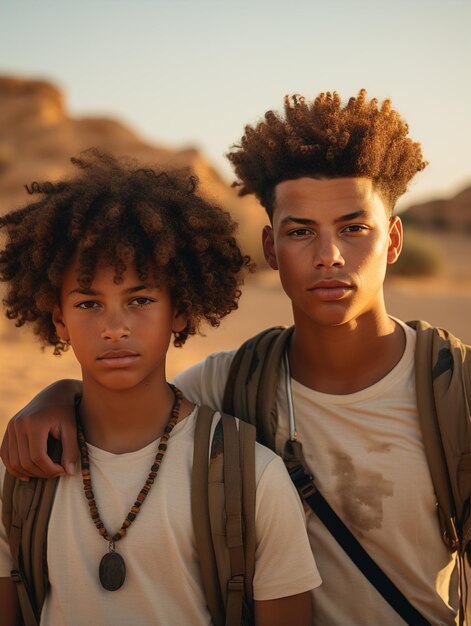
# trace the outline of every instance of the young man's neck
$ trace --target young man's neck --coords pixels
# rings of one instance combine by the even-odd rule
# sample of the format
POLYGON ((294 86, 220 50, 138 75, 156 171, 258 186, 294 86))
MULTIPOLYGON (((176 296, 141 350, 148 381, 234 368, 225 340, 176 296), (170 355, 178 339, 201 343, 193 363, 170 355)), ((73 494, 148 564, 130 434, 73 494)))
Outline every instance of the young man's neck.
POLYGON ((402 357, 405 347, 405 336, 402 328, 385 314, 366 314, 349 323, 336 326, 325 326, 306 323, 306 320, 296 320, 296 329, 291 342, 290 351, 290 364, 292 377, 305 386, 321 392, 342 395, 357 392, 376 383, 392 370, 402 357))
MULTIPOLYGON (((159 438, 162 434, 169 420, 175 400, 175 396, 166 381, 154 383, 128 390, 103 389, 92 381, 84 379, 82 400, 80 406, 80 417, 87 442, 104 450, 118 454, 139 450, 159 438)), ((180 419, 189 414, 193 406, 184 398, 180 408, 180 419)))

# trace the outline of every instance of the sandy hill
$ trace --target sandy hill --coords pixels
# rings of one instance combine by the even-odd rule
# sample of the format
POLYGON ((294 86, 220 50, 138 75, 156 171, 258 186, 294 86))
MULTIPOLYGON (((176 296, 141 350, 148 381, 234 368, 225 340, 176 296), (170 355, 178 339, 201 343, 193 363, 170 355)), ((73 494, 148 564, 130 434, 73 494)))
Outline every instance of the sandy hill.
POLYGON ((471 235, 471 186, 465 188, 454 196, 447 199, 437 199, 422 203, 413 205, 407 208, 405 212, 402 216, 405 222, 424 228, 437 231, 444 230, 467 233, 471 235))
POLYGON ((147 164, 163 167, 190 167, 200 179, 202 191, 213 198, 231 213, 240 224, 239 236, 243 246, 258 262, 262 262, 259 240, 261 227, 266 223, 263 210, 253 198, 238 198, 236 193, 220 176, 200 152, 194 148, 179 150, 149 144, 120 122, 110 118, 73 118, 68 114, 63 93, 55 86, 47 82, 0 76, 0 214, 17 207, 27 200, 23 186, 35 180, 58 180, 70 169, 69 158, 90 147, 96 147, 120 155, 130 155, 147 164))

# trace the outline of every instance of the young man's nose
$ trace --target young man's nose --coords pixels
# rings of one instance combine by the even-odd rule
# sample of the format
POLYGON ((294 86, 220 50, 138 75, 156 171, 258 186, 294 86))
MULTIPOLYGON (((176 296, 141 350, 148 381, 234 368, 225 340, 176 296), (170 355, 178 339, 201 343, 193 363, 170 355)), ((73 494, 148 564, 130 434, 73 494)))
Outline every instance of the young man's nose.
POLYGON ((337 244, 330 238, 324 237, 326 238, 320 238, 316 243, 314 250, 314 265, 316 268, 343 267, 345 263, 345 261, 337 244))

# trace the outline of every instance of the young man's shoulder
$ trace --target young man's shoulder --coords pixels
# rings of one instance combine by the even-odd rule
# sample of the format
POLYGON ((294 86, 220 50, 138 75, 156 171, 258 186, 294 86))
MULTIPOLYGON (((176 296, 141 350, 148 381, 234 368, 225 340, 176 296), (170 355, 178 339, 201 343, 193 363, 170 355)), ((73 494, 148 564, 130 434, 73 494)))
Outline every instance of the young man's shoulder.
POLYGON ((465 343, 458 337, 448 330, 442 327, 433 325, 424 320, 413 320, 405 322, 407 326, 415 330, 417 334, 429 337, 439 341, 448 341, 452 347, 458 346, 462 348, 465 352, 470 353, 471 349, 471 345, 465 343))
POLYGON ((190 400, 198 404, 203 404, 208 406, 215 410, 221 410, 224 391, 228 375, 236 350, 229 350, 211 354, 203 360, 185 370, 176 376, 172 381, 183 393, 190 400))
POLYGON ((225 387, 234 357, 240 351, 247 352, 251 359, 257 355, 263 355, 269 350, 272 357, 274 353, 270 350, 274 346, 276 338, 280 338, 279 346, 284 345, 290 334, 292 329, 279 326, 265 329, 244 341, 240 347, 236 349, 212 353, 203 360, 185 370, 174 378, 172 382, 183 391, 184 395, 194 402, 207 405, 215 409, 220 409, 223 401, 225 387))

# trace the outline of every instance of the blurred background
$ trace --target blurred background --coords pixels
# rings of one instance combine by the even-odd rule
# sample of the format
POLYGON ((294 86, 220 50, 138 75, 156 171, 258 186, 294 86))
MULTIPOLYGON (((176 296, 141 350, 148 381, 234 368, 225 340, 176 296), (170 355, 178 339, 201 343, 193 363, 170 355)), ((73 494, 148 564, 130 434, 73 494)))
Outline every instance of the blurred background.
MULTIPOLYGON (((386 281, 386 300, 391 313, 405 319, 422 318, 447 328, 471 344, 471 163, 470 84, 468 74, 471 63, 471 5, 468 0, 335 1, 293 0, 288 3, 277 0, 83 0, 79 3, 64 0, 24 0, 0 3, 0 213, 19 207, 28 200, 23 185, 34 180, 55 180, 67 172, 69 158, 91 145, 160 165, 190 166, 200 178, 205 192, 231 211, 239 225, 239 236, 244 249, 256 259, 260 270, 247 281, 238 309, 216 330, 202 329, 205 335, 192 338, 182 350, 172 350, 169 366, 170 375, 215 350, 236 347, 243 339, 266 326, 291 323, 290 305, 280 290, 276 274, 265 267, 261 254, 260 232, 267 219, 254 198, 239 199, 231 188, 232 174, 224 153, 243 135, 244 124, 257 122, 269 108, 281 109, 285 93, 300 93, 311 99, 321 91, 338 91, 345 100, 364 86, 371 97, 390 98, 409 124, 412 138, 421 142, 429 167, 417 177, 397 208, 406 222, 406 241, 401 261, 386 281)), ((60 377, 80 376, 72 354, 53 358, 51 349, 42 350, 26 328, 18 329, 2 315, 0 319, 0 435, 8 418, 43 386, 60 377)))

